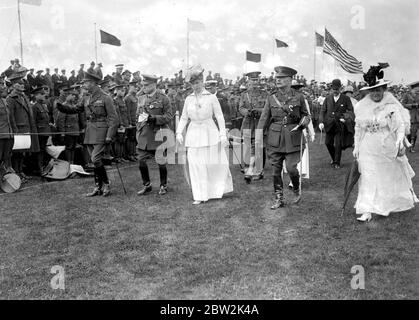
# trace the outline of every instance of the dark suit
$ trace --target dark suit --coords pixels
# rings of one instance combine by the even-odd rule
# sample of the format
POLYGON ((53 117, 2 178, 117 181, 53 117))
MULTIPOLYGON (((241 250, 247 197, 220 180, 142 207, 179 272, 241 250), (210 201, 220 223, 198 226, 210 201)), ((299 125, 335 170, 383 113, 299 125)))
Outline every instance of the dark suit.
POLYGON ((326 135, 326 139, 325 143, 334 164, 340 165, 342 150, 343 135, 345 130, 346 125, 339 120, 344 119, 347 121, 354 118, 354 111, 352 103, 349 97, 341 93, 339 99, 335 102, 333 95, 328 95, 325 100, 321 109, 319 120, 319 122, 324 124, 326 135))

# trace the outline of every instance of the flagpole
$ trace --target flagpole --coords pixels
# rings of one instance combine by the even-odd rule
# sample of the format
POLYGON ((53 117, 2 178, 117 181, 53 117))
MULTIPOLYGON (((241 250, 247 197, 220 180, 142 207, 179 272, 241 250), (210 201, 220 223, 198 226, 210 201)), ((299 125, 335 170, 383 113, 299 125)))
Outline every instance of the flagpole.
POLYGON ((314 74, 313 78, 315 82, 316 79, 316 49, 317 43, 316 34, 315 32, 314 41, 314 74))
POLYGON ((97 25, 98 24, 94 23, 94 30, 95 46, 95 62, 97 63, 98 60, 97 55, 98 57, 97 40, 97 25))
POLYGON ((190 54, 189 49, 190 51, 189 46, 189 18, 187 18, 187 68, 189 68, 189 60, 190 54))
POLYGON ((23 44, 22 35, 21 18, 20 1, 21 0, 17 0, 18 10, 18 20, 19 24, 20 42, 20 49, 21 65, 25 64, 24 63, 23 58, 23 44))

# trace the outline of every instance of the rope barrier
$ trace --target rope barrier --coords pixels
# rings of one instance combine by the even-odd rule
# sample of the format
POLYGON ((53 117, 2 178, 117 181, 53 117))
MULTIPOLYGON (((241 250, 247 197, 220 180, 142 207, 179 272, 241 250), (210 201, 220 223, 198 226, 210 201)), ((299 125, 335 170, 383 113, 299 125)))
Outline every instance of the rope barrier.
MULTIPOLYGON (((30 133, 32 132, 26 133, 0 133, 0 137, 4 135, 8 135, 7 136, 11 135, 15 136, 15 135, 19 136, 26 135, 48 136, 57 135, 68 135, 81 134, 86 132, 84 131, 76 131, 72 132, 60 132, 42 133, 30 133)), ((135 126, 132 126, 128 127, 124 127, 124 129, 133 129, 137 127, 135 126)))

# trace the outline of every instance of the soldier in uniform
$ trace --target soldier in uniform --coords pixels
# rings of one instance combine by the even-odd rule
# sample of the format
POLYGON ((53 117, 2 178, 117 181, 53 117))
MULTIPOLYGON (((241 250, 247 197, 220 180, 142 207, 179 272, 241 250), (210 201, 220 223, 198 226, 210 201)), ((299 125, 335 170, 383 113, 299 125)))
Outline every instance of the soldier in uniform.
POLYGON ((216 96, 220 104, 223 114, 225 121, 226 128, 230 130, 232 129, 232 124, 231 120, 232 116, 232 113, 230 109, 230 105, 227 97, 224 92, 218 90, 217 85, 217 81, 213 80, 207 80, 205 84, 205 89, 216 96))
POLYGON ((412 83, 408 86, 411 90, 410 94, 409 92, 405 93, 402 99, 402 103, 404 107, 408 109, 410 113, 411 131, 409 137, 409 141, 412 146, 409 151, 413 153, 415 152, 414 148, 416 143, 417 137, 417 132, 419 129, 419 81, 412 83))
POLYGON ((128 70, 125 70, 122 74, 122 83, 125 85, 129 85, 129 84, 131 80, 132 73, 128 70))
POLYGON ((116 158, 115 161, 116 163, 124 162, 124 157, 126 156, 125 151, 126 129, 129 125, 128 112, 124 99, 126 91, 125 89, 125 85, 114 85, 111 89, 112 92, 114 92, 114 103, 117 113, 119 120, 119 126, 117 130, 116 138, 114 146, 114 153, 116 158))
POLYGON ((129 89, 128 93, 124 99, 127 108, 128 118, 128 127, 126 131, 126 137, 127 135, 126 144, 127 160, 134 162, 136 161, 135 154, 136 156, 136 127, 137 119, 136 115, 138 100, 136 96, 137 92, 137 82, 135 81, 130 83, 129 89))
POLYGON ((24 93, 24 86, 23 77, 25 76, 25 72, 16 72, 7 77, 11 84, 11 92, 6 100, 11 115, 15 120, 18 134, 33 133, 31 136, 31 145, 29 150, 17 150, 13 151, 12 160, 13 168, 17 174, 21 177, 23 182, 27 182, 28 178, 23 172, 23 165, 25 156, 25 152, 29 152, 36 153, 40 151, 39 146, 39 142, 37 134, 37 129, 33 113, 33 111, 28 98, 24 93))
POLYGON ((35 123, 37 128, 40 151, 37 155, 38 170, 41 176, 45 175, 44 174, 44 168, 46 165, 45 159, 48 155, 46 150, 48 139, 51 134, 51 126, 53 122, 52 114, 50 114, 48 107, 46 103, 46 93, 43 87, 36 87, 32 92, 35 99, 35 103, 32 107, 34 116, 35 123))
POLYGON ((104 92, 98 87, 98 83, 101 79, 97 74, 86 71, 83 82, 83 87, 87 90, 88 94, 81 99, 77 106, 72 105, 71 98, 67 97, 64 103, 58 102, 57 106, 60 111, 66 113, 80 113, 85 112, 87 121, 86 126, 84 142, 87 146, 92 161, 94 165, 94 171, 95 187, 93 191, 86 196, 91 197, 102 195, 106 197, 110 195, 110 188, 108 176, 103 162, 103 158, 106 146, 111 144, 114 137, 118 124, 118 120, 114 105, 111 97, 104 92))
MULTIPOLYGON (((169 124, 173 117, 173 113, 171 104, 167 96, 157 90, 157 82, 159 78, 155 76, 143 74, 143 93, 139 98, 137 113, 137 140, 138 144, 137 147, 139 155, 139 165, 144 187, 138 193, 138 195, 146 195, 152 191, 152 187, 149 175, 149 172, 146 160, 156 155, 156 150, 163 142, 162 129, 169 129, 169 124)), ((159 195, 163 195, 167 193, 167 171, 166 164, 163 164, 158 161, 160 177, 160 188, 159 195)))
POLYGON ((263 179, 263 171, 266 155, 263 151, 263 160, 262 166, 258 164, 255 172, 256 157, 255 146, 255 130, 257 126, 264 107, 267 96, 267 93, 261 90, 259 83, 259 79, 260 71, 247 73, 246 75, 249 79, 249 89, 241 94, 239 105, 239 112, 244 117, 241 129, 244 140, 244 155, 245 163, 249 163, 249 166, 245 173, 245 180, 249 183, 253 180, 258 180, 263 179))
MULTIPOLYGON (((58 132, 65 132, 64 140, 65 150, 65 155, 67 160, 70 164, 74 164, 75 152, 78 140, 80 135, 78 132, 83 129, 82 113, 78 113, 74 114, 60 113, 60 120, 57 125, 58 132)), ((59 99, 63 104, 67 99, 67 103, 75 107, 77 106, 77 99, 79 95, 78 89, 79 87, 78 85, 74 85, 74 86, 63 89, 64 93, 63 95, 60 95, 59 99)))
POLYGON ((123 70, 124 65, 123 64, 119 64, 115 66, 116 68, 116 72, 114 76, 114 80, 116 83, 117 84, 122 84, 123 80, 122 72, 123 70))
POLYGON ((273 167, 273 178, 275 197, 274 203, 270 209, 275 210, 284 206, 283 181, 281 176, 284 160, 293 185, 294 198, 292 202, 294 204, 298 203, 301 198, 300 178, 297 166, 300 160, 301 145, 302 137, 302 131, 308 124, 310 120, 303 95, 291 88, 291 81, 293 76, 297 74, 297 71, 288 67, 280 66, 275 68, 278 91, 268 96, 259 122, 257 127, 256 140, 256 145, 262 145, 262 139, 265 128, 268 128, 268 136, 266 141, 268 157, 273 167))

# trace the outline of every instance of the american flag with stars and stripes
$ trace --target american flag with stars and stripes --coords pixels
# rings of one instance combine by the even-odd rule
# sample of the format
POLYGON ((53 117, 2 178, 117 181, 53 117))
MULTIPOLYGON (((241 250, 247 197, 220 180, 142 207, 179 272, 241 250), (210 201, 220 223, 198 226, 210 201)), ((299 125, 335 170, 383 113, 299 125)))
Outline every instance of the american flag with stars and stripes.
POLYGON ((330 33, 326 28, 325 30, 324 53, 328 54, 334 58, 346 72, 350 73, 355 74, 363 73, 362 67, 362 63, 352 56, 348 54, 348 52, 341 47, 341 46, 330 33))

